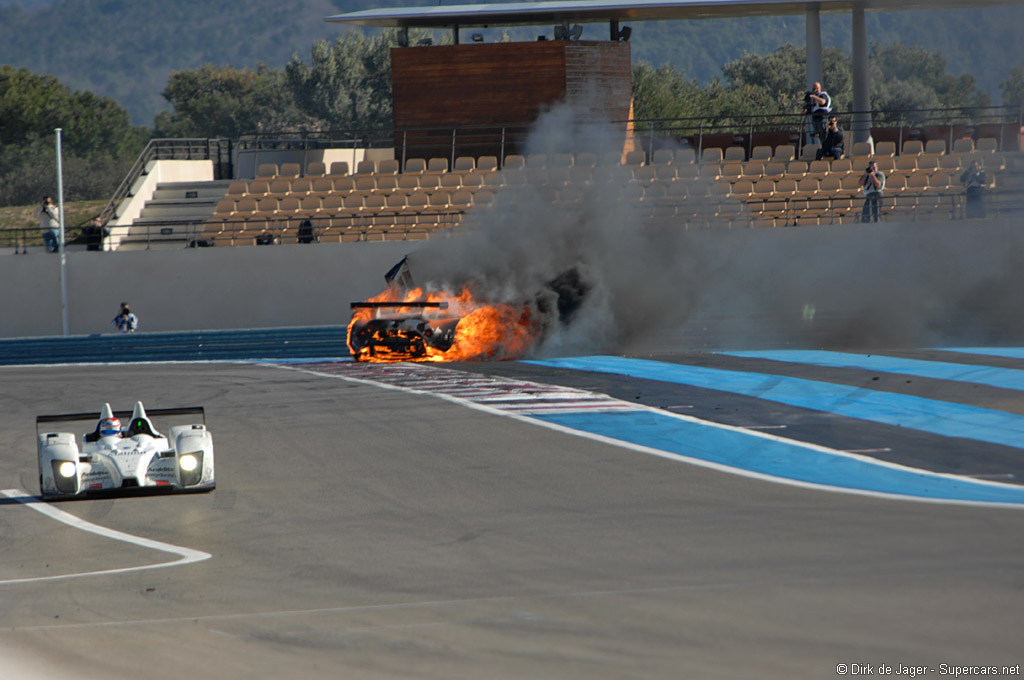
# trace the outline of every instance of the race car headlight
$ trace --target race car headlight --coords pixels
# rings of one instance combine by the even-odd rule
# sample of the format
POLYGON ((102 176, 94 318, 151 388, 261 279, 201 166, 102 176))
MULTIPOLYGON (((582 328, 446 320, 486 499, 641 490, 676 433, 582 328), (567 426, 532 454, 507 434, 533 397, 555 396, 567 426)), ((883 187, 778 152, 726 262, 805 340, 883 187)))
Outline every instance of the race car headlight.
POLYGON ((179 475, 182 486, 188 486, 196 484, 201 481, 203 473, 203 451, 195 451, 181 454, 178 459, 179 475))
POLYGON ((73 461, 61 460, 51 460, 52 471, 54 484, 58 492, 66 494, 72 494, 77 493, 79 489, 78 482, 78 468, 73 461))

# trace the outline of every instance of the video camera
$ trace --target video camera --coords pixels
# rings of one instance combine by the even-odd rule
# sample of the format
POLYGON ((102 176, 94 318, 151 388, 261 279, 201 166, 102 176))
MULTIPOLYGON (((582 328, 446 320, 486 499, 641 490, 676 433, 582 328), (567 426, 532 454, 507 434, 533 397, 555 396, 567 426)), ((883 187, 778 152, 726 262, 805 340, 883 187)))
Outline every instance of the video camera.
POLYGON ((812 112, 813 106, 811 99, 813 92, 809 90, 805 92, 803 103, 803 114, 809 114, 812 112))

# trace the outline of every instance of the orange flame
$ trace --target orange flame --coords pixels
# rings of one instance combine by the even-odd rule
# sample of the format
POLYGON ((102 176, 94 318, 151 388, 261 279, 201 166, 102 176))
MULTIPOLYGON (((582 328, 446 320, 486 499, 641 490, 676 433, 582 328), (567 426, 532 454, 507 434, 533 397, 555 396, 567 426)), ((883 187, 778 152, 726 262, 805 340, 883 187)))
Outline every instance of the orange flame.
MULTIPOLYGON (((359 360, 376 362, 415 361, 449 362, 458 361, 505 360, 521 357, 525 354, 539 334, 539 327, 527 306, 499 303, 485 303, 475 299, 469 286, 465 286, 458 294, 443 292, 425 293, 421 287, 403 293, 393 286, 367 301, 372 302, 447 302, 448 308, 443 314, 443 318, 458 319, 453 345, 446 351, 427 346, 425 356, 414 356, 396 352, 370 354, 367 348, 351 351, 359 360)), ((356 308, 353 312, 348 328, 350 338, 354 323, 372 320, 377 311, 369 308, 356 308)), ((399 314, 435 314, 415 307, 395 307, 390 310, 399 314)))

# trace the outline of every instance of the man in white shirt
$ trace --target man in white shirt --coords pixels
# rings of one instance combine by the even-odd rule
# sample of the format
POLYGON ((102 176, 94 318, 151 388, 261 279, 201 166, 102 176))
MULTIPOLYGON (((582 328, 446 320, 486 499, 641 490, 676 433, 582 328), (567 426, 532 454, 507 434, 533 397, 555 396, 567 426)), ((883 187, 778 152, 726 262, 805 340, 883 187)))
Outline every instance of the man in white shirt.
POLYGON ((35 210, 34 215, 38 220, 44 243, 47 251, 53 253, 58 252, 59 249, 58 245, 60 224, 57 208, 54 204, 52 197, 48 195, 43 198, 41 204, 35 210))

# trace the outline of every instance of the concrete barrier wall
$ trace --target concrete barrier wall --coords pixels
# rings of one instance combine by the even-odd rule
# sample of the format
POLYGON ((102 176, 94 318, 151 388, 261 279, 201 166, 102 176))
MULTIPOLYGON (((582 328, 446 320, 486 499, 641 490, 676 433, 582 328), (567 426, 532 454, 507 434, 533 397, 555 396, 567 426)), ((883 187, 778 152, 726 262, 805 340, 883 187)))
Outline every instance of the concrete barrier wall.
MULTIPOLYGON (((141 322, 139 332, 332 325, 348 323, 350 301, 364 299, 384 289, 383 273, 420 244, 408 242, 328 244, 121 252, 76 251, 67 253, 67 277, 69 334, 82 335, 114 332, 110 323, 122 301, 128 301, 141 322)), ((26 255, 4 254, 0 263, 0 337, 62 335, 59 257, 36 249, 26 255)))

